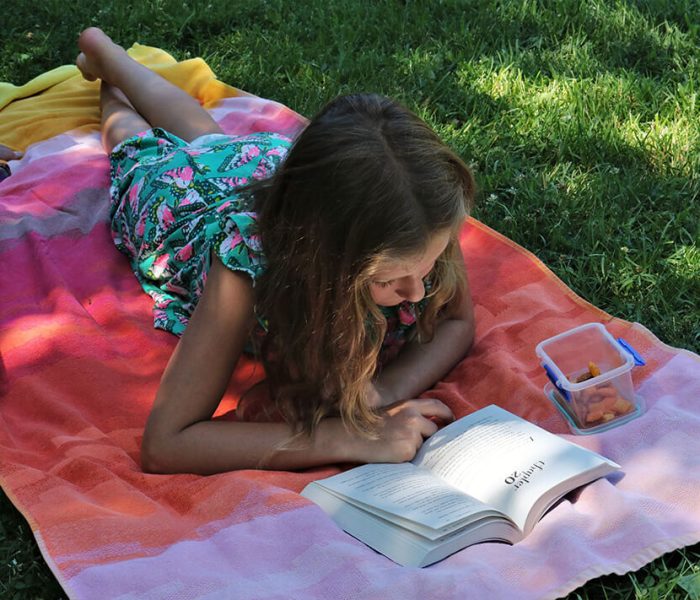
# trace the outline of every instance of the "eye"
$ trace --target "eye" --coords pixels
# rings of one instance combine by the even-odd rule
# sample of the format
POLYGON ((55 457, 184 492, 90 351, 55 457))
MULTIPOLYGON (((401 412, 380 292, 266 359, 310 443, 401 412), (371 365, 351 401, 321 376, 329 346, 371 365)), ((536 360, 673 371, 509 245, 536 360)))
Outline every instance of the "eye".
POLYGON ((392 280, 382 281, 373 281, 373 284, 381 288, 385 288, 388 287, 393 284, 395 280, 393 278, 392 280))

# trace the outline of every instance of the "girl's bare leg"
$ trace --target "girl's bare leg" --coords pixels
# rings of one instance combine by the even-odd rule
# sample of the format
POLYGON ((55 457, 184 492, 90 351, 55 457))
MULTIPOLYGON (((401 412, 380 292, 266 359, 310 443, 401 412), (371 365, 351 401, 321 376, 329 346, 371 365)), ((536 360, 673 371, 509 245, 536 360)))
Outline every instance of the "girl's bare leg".
POLYGON ((151 128, 150 124, 139 114, 120 90, 102 80, 100 89, 101 127, 102 142, 107 152, 111 152, 116 145, 125 139, 151 128))
POLYGON ((117 45, 103 32, 97 28, 89 28, 82 32, 78 42, 81 52, 75 62, 87 80, 99 79, 120 90, 131 105, 142 117, 148 125, 139 131, 155 126, 160 127, 189 142, 203 134, 223 132, 218 125, 193 97, 149 69, 132 59, 121 46, 117 45))

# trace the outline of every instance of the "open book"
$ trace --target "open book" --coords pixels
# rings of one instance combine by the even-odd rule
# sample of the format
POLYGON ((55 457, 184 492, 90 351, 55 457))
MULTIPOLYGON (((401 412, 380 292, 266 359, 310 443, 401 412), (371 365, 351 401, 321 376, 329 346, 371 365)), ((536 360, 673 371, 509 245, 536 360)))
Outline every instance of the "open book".
POLYGON ((398 563, 407 566, 427 566, 467 546, 484 541, 517 542, 525 537, 553 504, 570 491, 620 468, 617 464, 595 453, 548 432, 496 406, 491 405, 452 423, 427 439, 412 462, 397 464, 367 464, 305 486, 302 495, 317 503, 347 532, 398 563))

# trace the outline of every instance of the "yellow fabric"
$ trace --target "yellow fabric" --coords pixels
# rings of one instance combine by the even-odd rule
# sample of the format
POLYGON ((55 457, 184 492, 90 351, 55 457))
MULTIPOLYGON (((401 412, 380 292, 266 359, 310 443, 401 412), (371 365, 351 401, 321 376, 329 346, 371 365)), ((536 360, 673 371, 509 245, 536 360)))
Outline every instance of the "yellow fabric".
MULTIPOLYGON (((99 128, 100 123, 99 100, 99 82, 88 82, 83 79, 76 67, 65 65, 43 74, 21 86, 0 82, 0 143, 17 150, 24 150, 30 145, 63 132, 80 128, 91 129, 99 128)), ((241 91, 218 80, 205 62, 199 58, 178 62, 162 49, 135 44, 127 51, 134 59, 152 69, 199 100, 204 107, 210 108, 223 98, 241 95, 241 91)))

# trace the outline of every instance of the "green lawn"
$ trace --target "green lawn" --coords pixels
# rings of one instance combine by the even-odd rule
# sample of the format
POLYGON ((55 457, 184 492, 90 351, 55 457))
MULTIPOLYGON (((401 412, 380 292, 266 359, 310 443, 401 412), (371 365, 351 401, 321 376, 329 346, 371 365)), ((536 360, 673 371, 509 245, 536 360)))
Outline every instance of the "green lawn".
MULTIPOLYGON (((103 1, 13 0, 0 33, 0 80, 21 84, 44 71, 75 60, 77 34, 86 26, 98 24, 123 45, 136 41, 166 49, 179 59, 202 55, 222 80, 262 96, 273 98, 309 116, 336 94, 352 91, 378 91, 400 99, 428 121, 475 170, 481 192, 475 216, 535 253, 580 295, 613 315, 644 324, 669 345, 700 350, 700 2, 693 0, 444 1, 276 0, 192 0, 103 1)), ((26 523, 4 496, 0 502, 0 598, 61 598, 63 593, 39 555, 26 523)), ((694 573, 700 579, 700 544, 661 558, 634 574, 591 581, 569 598, 689 598, 677 581, 694 573)))

